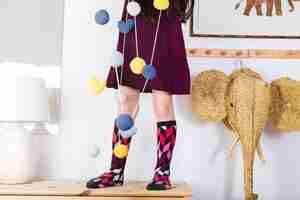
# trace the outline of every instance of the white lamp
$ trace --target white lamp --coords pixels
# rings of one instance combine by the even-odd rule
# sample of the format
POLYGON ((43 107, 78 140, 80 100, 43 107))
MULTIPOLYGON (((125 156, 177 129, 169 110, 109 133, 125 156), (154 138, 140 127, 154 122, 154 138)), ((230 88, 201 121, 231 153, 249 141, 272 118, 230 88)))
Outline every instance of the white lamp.
POLYGON ((60 98, 60 94, 59 89, 53 88, 48 88, 49 116, 49 120, 47 123, 43 122, 35 123, 35 127, 31 131, 34 138, 34 145, 36 149, 36 175, 35 180, 39 181, 44 180, 50 180, 56 175, 58 152, 57 146, 59 138, 54 134, 58 132, 57 128, 58 128, 59 115, 60 101, 59 103, 60 98), (45 124, 47 124, 47 129, 45 125, 45 124), (49 129, 50 131, 46 130, 49 129))
POLYGON ((48 121, 48 95, 44 80, 39 78, 24 77, 11 80, 7 80, 5 84, 0 85, 1 96, 0 103, 0 122, 4 125, 4 129, 1 130, 0 137, 0 183, 13 184, 26 183, 32 181, 35 175, 35 151, 33 143, 33 136, 22 126, 27 123, 40 123, 48 121))

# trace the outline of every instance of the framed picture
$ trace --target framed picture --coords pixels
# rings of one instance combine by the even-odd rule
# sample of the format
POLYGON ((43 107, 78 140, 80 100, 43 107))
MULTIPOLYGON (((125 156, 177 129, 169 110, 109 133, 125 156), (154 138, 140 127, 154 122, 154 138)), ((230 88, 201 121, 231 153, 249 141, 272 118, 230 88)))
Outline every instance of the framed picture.
POLYGON ((300 22, 300 0, 231 0, 219 1, 195 0, 195 5, 191 22, 191 36, 200 37, 219 37, 242 38, 276 38, 299 39, 300 35, 299 20, 300 22))

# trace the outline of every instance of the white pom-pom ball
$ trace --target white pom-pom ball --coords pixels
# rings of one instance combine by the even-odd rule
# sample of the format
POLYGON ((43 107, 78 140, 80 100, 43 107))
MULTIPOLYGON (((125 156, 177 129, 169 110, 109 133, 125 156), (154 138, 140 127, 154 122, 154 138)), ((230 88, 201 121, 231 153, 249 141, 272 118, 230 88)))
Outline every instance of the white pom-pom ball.
POLYGON ((92 158, 97 158, 99 156, 100 152, 100 148, 96 145, 92 145, 89 151, 89 157, 92 158))
POLYGON ((127 12, 132 16, 137 16, 139 15, 141 11, 141 7, 140 6, 137 2, 133 1, 132 1, 128 3, 127 8, 127 12))
POLYGON ((116 68, 123 65, 124 61, 124 57, 122 53, 118 51, 116 51, 112 53, 111 60, 111 66, 116 68))
POLYGON ((137 134, 137 130, 138 131, 136 127, 134 126, 128 130, 124 131, 121 130, 120 133, 123 138, 128 138, 132 137, 137 134))

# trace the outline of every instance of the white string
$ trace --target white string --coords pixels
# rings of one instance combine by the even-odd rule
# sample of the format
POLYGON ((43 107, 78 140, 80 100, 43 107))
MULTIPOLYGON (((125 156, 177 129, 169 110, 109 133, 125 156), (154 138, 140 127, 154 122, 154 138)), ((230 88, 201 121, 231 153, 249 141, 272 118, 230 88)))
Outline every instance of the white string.
POLYGON ((148 78, 145 82, 144 86, 141 92, 142 93, 145 91, 147 84, 149 81, 149 80, 148 78))
MULTIPOLYGON (((160 10, 158 22, 155 34, 154 42, 152 51, 150 64, 152 65, 153 63, 155 50, 156 48, 158 35, 161 19, 162 14, 162 10, 160 10)), ((135 15, 134 18, 135 34, 136 52, 136 56, 139 57, 138 37, 137 28, 137 20, 135 15)), ((149 81, 149 79, 146 79, 145 83, 141 92, 140 99, 146 88, 149 81)), ((123 49, 123 55, 125 51, 125 36, 124 34, 123 49)), ((136 109, 139 107, 139 104, 137 104, 136 109)))
POLYGON ((161 18, 162 12, 161 10, 160 10, 158 22, 155 35, 154 43, 152 52, 150 64, 152 65, 153 64, 154 54, 157 42, 158 33, 160 25, 161 18))
POLYGON ((119 85, 120 81, 119 83, 119 77, 117 67, 114 67, 115 72, 117 80, 117 89, 121 88, 120 87, 120 83, 119 85))
MULTIPOLYGON (((146 80, 140 95, 139 99, 141 99, 142 96, 146 88, 147 84, 149 81, 149 79, 146 80)), ((133 114, 133 116, 136 116, 139 108, 139 103, 138 103, 135 108, 133 114)))
POLYGON ((117 111, 117 115, 119 115, 122 110, 122 105, 120 101, 121 93, 122 93, 121 90, 119 82, 119 77, 117 69, 117 67, 114 67, 115 72, 117 81, 117 92, 118 106, 119 106, 117 111))
MULTIPOLYGON (((154 58, 154 54, 156 47, 157 42, 158 34, 159 29, 161 20, 162 11, 160 10, 158 22, 156 30, 155 35, 154 43, 152 51, 151 60, 150 64, 152 65, 153 63, 154 58)), ((149 81, 149 79, 146 79, 145 83, 141 92, 140 97, 141 98, 143 94, 144 93, 146 88, 149 81)), ((138 104, 135 109, 136 110, 138 109, 139 105, 140 104, 138 104)))
POLYGON ((115 72, 117 81, 117 93, 118 91, 117 96, 119 103, 119 107, 120 105, 118 113, 122 111, 122 104, 120 100, 121 100, 122 92, 122 90, 120 86, 120 82, 118 81, 120 81, 118 73, 118 68, 116 67, 114 67, 115 72))
MULTIPOLYGON (((120 86, 120 84, 122 85, 123 76, 124 62, 123 65, 121 67, 121 76, 120 83, 119 82, 119 78, 117 70, 117 68, 115 68, 115 71, 118 84, 118 88, 120 88, 118 95, 119 104, 120 108, 119 112, 123 112, 122 111, 122 102, 120 102, 120 98, 122 98, 121 95, 122 97, 122 92, 120 86)), ((124 33, 123 40, 123 45, 122 49, 124 60, 125 58, 125 53, 126 39, 126 35, 128 34, 124 33)), ((119 129, 117 134, 119 139, 118 142, 120 144, 122 143, 121 138, 120 130, 119 129)), ((128 12, 126 12, 125 23, 127 23, 128 17, 128 12)), ((136 32, 136 41, 137 39, 137 30, 136 32)), ((135 28, 136 26, 136 22, 135 23, 135 28)), ((129 0, 130 3, 131 0, 129 0)), ((138 47, 137 50, 138 52, 138 47)), ((134 20, 136 21, 136 19, 134 20)), ((117 113, 119 114, 121 113, 117 113)), ((137 45, 137 42, 136 43, 137 45)))
POLYGON ((136 54, 138 58, 139 56, 138 40, 137 27, 137 23, 136 16, 134 18, 135 30, 135 34, 136 48, 136 54))
MULTIPOLYGON (((152 52, 150 64, 152 65, 153 64, 154 56, 155 51, 157 42, 158 35, 161 19, 162 11, 160 10, 158 22, 155 34, 154 42, 152 52)), ((142 93, 144 92, 149 81, 149 80, 148 78, 145 82, 144 86, 141 92, 142 93)))
MULTIPOLYGON (((122 90, 120 86, 121 84, 122 86, 123 76, 124 62, 122 66, 120 66, 121 68, 121 75, 120 80, 118 74, 116 67, 115 70, 116 76, 118 83, 118 87, 119 91, 118 93, 119 107, 120 105, 119 112, 123 111, 122 110, 122 103, 120 102, 120 98, 123 98, 121 97, 122 95, 122 90)), ((123 40, 123 44, 122 51, 124 60, 125 58, 125 53, 126 39, 126 35, 128 34, 124 33, 123 40)), ((126 10, 125 23, 127 23, 128 17, 128 13, 126 10)), ((130 3, 131 0, 129 0, 130 3)))
POLYGON ((118 130, 118 143, 119 145, 122 144, 121 137, 120 130, 118 130))
MULTIPOLYGON (((123 47, 122 48, 123 56, 125 59, 125 53, 126 39, 127 34, 125 33, 124 32, 123 41, 123 47)), ((121 67, 121 74, 120 81, 120 85, 122 85, 123 77, 123 75, 124 63, 121 67)), ((126 12, 125 23, 127 23, 128 17, 128 12, 126 12)))

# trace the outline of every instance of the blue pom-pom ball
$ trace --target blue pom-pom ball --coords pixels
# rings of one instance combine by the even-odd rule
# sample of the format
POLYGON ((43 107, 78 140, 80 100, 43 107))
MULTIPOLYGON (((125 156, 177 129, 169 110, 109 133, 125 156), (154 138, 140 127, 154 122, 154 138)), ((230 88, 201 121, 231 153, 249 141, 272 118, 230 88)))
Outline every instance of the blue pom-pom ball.
POLYGON ((120 131, 120 133, 123 138, 128 138, 132 137, 137 134, 137 130, 138 131, 136 127, 134 126, 128 130, 124 131, 120 131))
POLYGON ((134 21, 132 19, 128 19, 125 23, 125 21, 119 21, 118 23, 118 27, 120 32, 126 34, 131 31, 134 26, 134 21))
POLYGON ((146 80, 152 80, 156 77, 157 73, 156 68, 152 65, 146 65, 143 72, 143 75, 146 80))
POLYGON ((112 53, 111 58, 111 66, 112 66, 116 68, 123 65, 124 63, 124 57, 122 53, 118 51, 116 51, 112 53))
POLYGON ((97 11, 95 15, 95 20, 97 24, 104 25, 108 23, 110 19, 109 14, 106 10, 102 9, 98 11, 97 11))
POLYGON ((134 122, 131 116, 127 114, 121 114, 116 120, 116 125, 120 130, 125 131, 129 130, 130 129, 134 126, 134 122))

